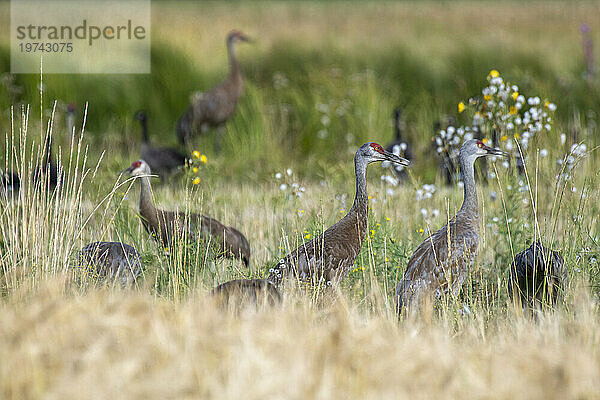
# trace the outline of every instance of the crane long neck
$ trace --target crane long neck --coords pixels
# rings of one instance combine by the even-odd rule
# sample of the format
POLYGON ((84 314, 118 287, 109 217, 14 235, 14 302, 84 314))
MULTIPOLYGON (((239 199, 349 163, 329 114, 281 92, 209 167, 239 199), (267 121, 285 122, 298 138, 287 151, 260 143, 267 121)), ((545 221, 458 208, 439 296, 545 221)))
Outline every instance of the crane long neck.
POLYGON ((237 59, 235 53, 235 48, 234 41, 232 40, 228 40, 227 45, 230 70, 230 75, 233 76, 240 74, 239 63, 238 65, 237 59))
POLYGON ((401 139, 401 135, 400 122, 400 118, 397 114, 394 121, 395 140, 400 141, 401 139))
POLYGON ((140 192, 140 214, 147 219, 154 218, 156 214, 156 210, 152 202, 152 191, 149 176, 144 176, 140 178, 141 191, 140 192))
POLYGON ((367 217, 368 212, 368 196, 367 192, 366 171, 368 163, 363 159, 361 157, 355 156, 355 163, 356 185, 356 192, 354 202, 351 210, 361 216, 367 217))
POLYGON ((140 122, 142 132, 142 136, 143 140, 145 143, 149 143, 149 136, 147 127, 147 123, 146 119, 141 119, 140 122))
POLYGON ((72 113, 69 113, 67 116, 67 134, 68 138, 70 138, 74 131, 74 117, 72 113))
POLYGON ((44 164, 50 164, 53 162, 52 159, 52 139, 51 135, 46 136, 45 144, 43 157, 44 161, 44 164))
POLYGON ((478 203, 476 187, 474 176, 474 165, 475 157, 463 157, 462 154, 459 160, 463 183, 464 185, 464 200, 461 209, 462 212, 470 212, 478 214, 478 203))

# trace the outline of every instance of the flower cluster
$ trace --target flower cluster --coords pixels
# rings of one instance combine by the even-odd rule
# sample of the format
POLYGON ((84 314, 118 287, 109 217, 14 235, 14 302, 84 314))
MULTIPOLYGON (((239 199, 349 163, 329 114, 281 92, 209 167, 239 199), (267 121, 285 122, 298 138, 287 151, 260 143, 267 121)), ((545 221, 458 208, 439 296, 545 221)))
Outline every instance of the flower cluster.
POLYGON ((279 72, 275 72, 273 76, 273 84, 275 89, 277 90, 288 87, 289 83, 288 79, 283 73, 279 72))
POLYGON ((424 184, 422 188, 416 190, 416 200, 419 201, 427 199, 429 199, 432 197, 436 190, 435 185, 431 184, 424 184))
MULTIPOLYGON (((403 142, 399 144, 395 144, 392 148, 392 153, 398 156, 405 158, 405 153, 407 148, 407 144, 403 142)), ((385 168, 393 168, 398 174, 405 170, 405 166, 387 161, 383 161, 381 165, 385 168)), ((395 186, 398 184, 397 179, 395 184, 390 181, 386 182, 395 186)), ((382 175, 382 180, 386 180, 382 175)))
MULTIPOLYGON (((480 96, 458 104, 458 114, 469 112, 473 115, 469 125, 456 128, 452 126, 438 132, 434 138, 438 153, 447 153, 449 157, 456 158, 463 141, 479 136, 490 135, 494 137, 495 145, 516 156, 520 151, 511 138, 516 139, 523 152, 527 149, 529 142, 536 134, 547 133, 552 130, 553 114, 556 109, 556 105, 547 100, 543 100, 538 96, 526 97, 520 93, 518 86, 504 81, 497 70, 491 70, 487 78, 488 83, 482 90, 480 96)), ((504 163, 504 167, 508 167, 508 163, 504 163)))
POLYGON ((556 177, 557 180, 561 179, 565 181, 572 180, 573 176, 573 171, 576 165, 585 155, 587 151, 587 147, 585 143, 577 143, 572 145, 570 151, 565 160, 561 159, 557 160, 558 164, 562 166, 564 161, 564 166, 560 175, 556 177))
POLYGON ((192 158, 188 162, 190 168, 194 176, 192 182, 195 186, 200 183, 200 178, 198 175, 199 171, 199 167, 202 167, 207 164, 208 161, 206 155, 200 153, 200 152, 196 150, 192 152, 192 158))
POLYGON ((283 173, 279 172, 275 173, 275 178, 279 185, 279 189, 283 192, 285 192, 292 196, 298 197, 302 197, 306 189, 298 183, 293 181, 293 172, 291 168, 287 168, 283 173))
MULTIPOLYGON (((330 127, 332 120, 331 112, 335 112, 335 117, 342 117, 350 112, 352 107, 352 102, 348 99, 343 99, 339 101, 332 100, 328 103, 316 103, 316 109, 319 113, 320 128, 317 132, 317 138, 324 139, 328 137, 330 127)), ((347 134, 347 141, 354 140, 351 134, 349 139, 347 134)))

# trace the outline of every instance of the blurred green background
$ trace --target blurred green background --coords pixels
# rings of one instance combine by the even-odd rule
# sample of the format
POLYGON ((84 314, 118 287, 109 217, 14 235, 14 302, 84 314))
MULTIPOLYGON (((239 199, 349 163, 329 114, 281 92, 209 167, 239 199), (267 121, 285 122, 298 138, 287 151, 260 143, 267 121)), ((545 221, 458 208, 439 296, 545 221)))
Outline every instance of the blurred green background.
MULTIPOLYGON (((58 143, 65 143, 59 134, 65 104, 76 103, 80 121, 87 102, 87 140, 102 144, 118 144, 127 160, 140 139, 138 127, 132 117, 137 109, 147 109, 154 144, 176 144, 175 122, 188 105, 190 92, 211 88, 227 75, 226 33, 236 27, 255 39, 255 43, 238 45, 238 54, 245 76, 246 88, 235 116, 227 126, 223 151, 218 158, 225 177, 253 178, 294 162, 303 176, 323 178, 325 165, 347 160, 356 147, 369 139, 384 143, 392 138, 392 111, 397 105, 403 108, 408 138, 416 148, 418 173, 431 179, 436 172, 429 143, 435 121, 447 115, 456 115, 457 102, 478 94, 490 69, 497 68, 506 80, 518 83, 522 93, 547 97, 558 105, 554 139, 563 131, 577 139, 586 134, 595 141, 600 100, 598 76, 587 78, 581 24, 588 24, 592 41, 600 44, 600 2, 340 2, 336 1, 282 2, 206 2, 152 1, 152 73, 148 75, 44 75, 44 109, 47 117, 55 100, 59 101, 55 134, 58 143), (261 168, 269 161, 270 169, 261 168)), ((0 130, 10 132, 10 105, 31 104, 34 115, 39 114, 39 75, 10 75, 9 36, 9 2, 0 3, 1 20, 0 67, 3 73, 0 89, 0 130)), ((212 156, 212 133, 196 141, 195 147, 212 156)))

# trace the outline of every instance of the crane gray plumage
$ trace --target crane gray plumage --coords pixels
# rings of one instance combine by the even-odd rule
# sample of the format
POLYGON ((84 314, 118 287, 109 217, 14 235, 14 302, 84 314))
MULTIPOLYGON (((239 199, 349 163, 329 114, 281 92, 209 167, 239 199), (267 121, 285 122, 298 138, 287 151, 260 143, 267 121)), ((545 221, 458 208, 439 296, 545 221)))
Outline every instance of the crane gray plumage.
POLYGON ((15 197, 18 195, 20 188, 20 180, 19 176, 16 172, 10 171, 0 173, 0 188, 5 196, 9 198, 15 197))
MULTIPOLYGON (((410 145, 403 136, 401 116, 402 116, 402 109, 397 107, 394 111, 394 140, 386 146, 385 150, 389 152, 402 157, 412 162, 413 160, 413 156, 412 149, 410 145)), ((407 171, 403 165, 393 164, 392 168, 395 174, 399 179, 403 180, 408 177, 407 171)))
POLYGON ((238 63, 235 53, 235 43, 238 41, 249 41, 248 37, 242 33, 234 30, 228 34, 226 42, 227 46, 229 62, 229 75, 224 81, 208 91, 204 92, 195 92, 190 97, 190 104, 188 108, 178 121, 176 129, 180 143, 183 144, 194 135, 206 132, 209 128, 220 127, 235 114, 238 101, 242 94, 244 85, 241 69, 238 63))
POLYGON ((241 258, 247 267, 250 260, 250 246, 248 241, 242 233, 233 227, 226 226, 214 218, 199 214, 160 210, 156 208, 152 202, 152 192, 150 180, 151 170, 148 164, 143 160, 137 160, 125 171, 139 178, 141 187, 139 209, 145 229, 152 234, 166 247, 170 247, 184 240, 194 242, 201 239, 214 244, 220 252, 220 256, 235 258, 241 258))
POLYGON ((218 305, 223 308, 232 307, 240 308, 246 306, 257 306, 264 305, 273 306, 282 303, 282 295, 274 284, 265 279, 239 279, 226 282, 217 286, 212 290, 211 294, 216 300, 218 305))
POLYGON ((509 296, 513 299, 518 296, 523 307, 528 307, 532 309, 543 304, 556 304, 559 294, 563 292, 566 285, 567 277, 567 272, 563 258, 559 253, 543 246, 541 242, 536 241, 529 247, 516 255, 510 267, 509 274, 509 296))
POLYGON ((119 282, 124 286, 128 286, 136 282, 136 278, 142 269, 142 263, 139 255, 136 249, 129 245, 119 242, 95 242, 89 244, 82 248, 79 254, 79 266, 85 268, 87 274, 93 274, 94 277, 105 279, 112 279, 119 282))
POLYGON ((65 121, 66 131, 67 142, 68 144, 71 140, 72 136, 74 135, 75 125, 75 119, 76 107, 73 103, 69 103, 66 110, 65 115, 65 121))
POLYGON ((147 124, 147 114, 143 111, 137 111, 134 118, 139 121, 141 126, 142 139, 141 152, 141 158, 147 162, 153 172, 160 176, 162 178, 178 170, 185 166, 187 158, 184 154, 176 149, 167 147, 156 147, 151 144, 147 124))
POLYGON ((40 162, 36 166, 32 178, 34 183, 45 185, 41 189, 49 188, 51 190, 55 189, 59 182, 59 171, 58 166, 54 161, 52 154, 52 138, 51 134, 48 134, 45 139, 45 143, 44 148, 41 152, 40 157, 40 162))
POLYGON ((303 244, 281 260, 270 272, 268 280, 279 285, 285 277, 291 274, 302 280, 311 280, 316 283, 323 279, 328 283, 336 283, 344 279, 350 270, 361 248, 367 229, 368 205, 366 174, 368 164, 378 161, 388 161, 406 166, 410 165, 409 161, 392 153, 387 152, 377 143, 366 143, 358 149, 354 157, 356 180, 356 192, 353 206, 343 218, 316 238, 303 244))
POLYGON ((404 306, 411 304, 419 305, 424 296, 434 294, 438 296, 449 291, 456 297, 468 274, 469 269, 478 251, 479 231, 479 215, 478 202, 474 174, 474 163, 477 158, 490 155, 507 155, 500 150, 488 147, 481 141, 474 138, 465 142, 461 148, 459 158, 459 162, 464 185, 464 199, 462 207, 449 223, 429 237, 419 245, 410 258, 404 276, 397 285, 395 299, 399 313, 404 306))

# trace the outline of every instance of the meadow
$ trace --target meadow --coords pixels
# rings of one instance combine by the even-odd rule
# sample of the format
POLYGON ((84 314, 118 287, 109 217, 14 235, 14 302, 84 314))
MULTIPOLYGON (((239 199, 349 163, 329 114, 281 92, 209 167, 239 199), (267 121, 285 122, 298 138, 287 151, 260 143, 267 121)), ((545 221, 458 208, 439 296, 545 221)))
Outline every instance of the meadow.
MULTIPOLYGON (((596 2, 220 2, 153 2, 151 75, 9 75, 8 24, 0 25, 0 89, 1 169, 18 170, 26 183, 16 200, 0 199, 0 399, 42 398, 362 398, 600 398, 600 260, 598 123, 600 108, 600 77, 587 75, 579 25, 587 23, 595 43, 600 43, 600 5, 596 2), (530 140, 525 176, 496 162, 479 171, 480 251, 461 296, 397 321, 392 294, 415 247, 450 218, 461 205, 463 192, 457 185, 447 186, 437 172, 438 158, 432 143, 435 122, 453 116, 460 125, 469 122, 457 109, 457 104, 479 94, 493 68, 523 91, 557 104, 552 129, 530 140), (235 116, 227 125, 221 152, 214 152, 213 133, 202 136, 188 150, 203 153, 208 161, 165 182, 153 178, 154 202, 163 208, 202 212, 240 229, 249 239, 253 255, 248 269, 235 260, 213 259, 203 247, 165 249, 144 231, 138 215, 138 183, 118 173, 139 157, 140 131, 133 115, 138 108, 147 110, 153 144, 176 145, 175 121, 187 106, 191 91, 209 88, 226 76, 225 34, 236 27, 256 40, 237 49, 247 85, 235 116), (415 161, 406 182, 395 187, 381 177, 391 173, 379 164, 368 167, 370 206, 368 234, 351 274, 339 287, 326 291, 300 285, 285 292, 282 306, 231 314, 218 309, 209 295, 213 287, 230 279, 261 277, 284 255, 337 221, 351 207, 354 194, 353 152, 367 140, 385 144, 392 139, 392 111, 402 106, 406 134, 414 149, 415 161), (510 302, 507 289, 508 268, 513 256, 537 239, 562 253, 570 276, 560 303, 532 317, 510 302), (78 275, 72 267, 78 249, 96 240, 118 240, 135 246, 142 256, 145 267, 132 290, 78 275), (54 135, 54 153, 66 171, 63 190, 51 193, 28 183, 47 131, 54 135), (76 135, 67 134, 64 119, 66 104, 73 102, 78 108, 76 135), (425 184, 436 187, 431 196, 422 196, 425 184), (584 144, 586 150, 572 154, 576 144, 584 144)), ((0 14, 8 21, 8 3, 0 3, 0 14)))

